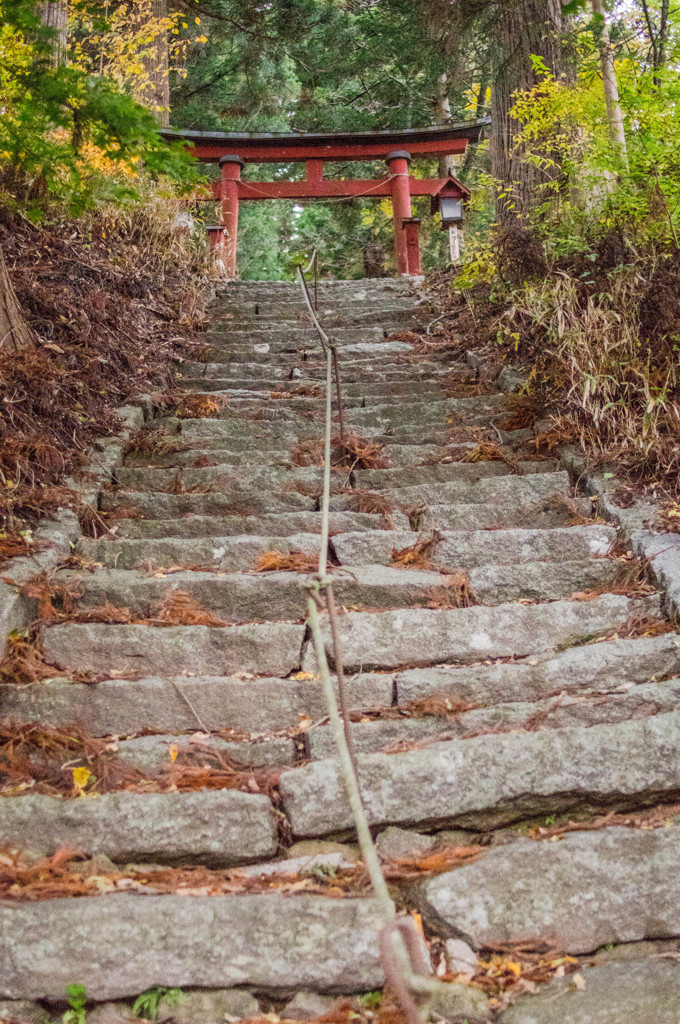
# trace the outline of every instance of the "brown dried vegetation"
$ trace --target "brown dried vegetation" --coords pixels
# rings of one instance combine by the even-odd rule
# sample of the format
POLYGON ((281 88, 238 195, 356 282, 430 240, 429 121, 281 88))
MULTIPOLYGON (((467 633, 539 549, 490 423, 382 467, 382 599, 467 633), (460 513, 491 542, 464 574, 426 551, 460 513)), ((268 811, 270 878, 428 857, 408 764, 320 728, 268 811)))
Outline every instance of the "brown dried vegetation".
POLYGON ((259 557, 254 571, 259 573, 285 571, 289 572, 310 573, 318 570, 318 557, 297 550, 286 553, 275 551, 266 552, 259 557))

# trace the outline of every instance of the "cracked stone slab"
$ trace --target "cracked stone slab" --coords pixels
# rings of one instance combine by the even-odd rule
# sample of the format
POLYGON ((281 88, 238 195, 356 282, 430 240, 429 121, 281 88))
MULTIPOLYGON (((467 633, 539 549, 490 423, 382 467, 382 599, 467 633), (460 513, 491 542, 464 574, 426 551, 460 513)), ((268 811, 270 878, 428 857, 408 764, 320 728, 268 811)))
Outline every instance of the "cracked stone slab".
POLYGON ((104 854, 117 863, 152 861, 162 863, 190 862, 218 866, 229 866, 273 856, 278 844, 275 812, 267 796, 223 789, 179 793, 135 793, 122 790, 87 799, 72 799, 29 794, 0 800, 0 845, 52 855, 60 848, 74 848, 86 855, 104 854))
MULTIPOLYGON (((288 537, 295 534, 319 534, 321 530, 321 513, 316 511, 292 512, 242 516, 208 516, 192 515, 179 519, 137 519, 120 520, 116 525, 116 538, 139 539, 191 538, 203 541, 207 538, 263 535, 288 537)), ((329 520, 330 533, 379 529, 385 524, 382 515, 351 512, 331 513, 329 520)))
MULTIPOLYGON (((64 579, 78 581, 83 591, 79 604, 82 608, 102 606, 107 600, 116 607, 125 607, 140 617, 148 617, 174 590, 186 593, 203 607, 226 621, 271 620, 299 620, 305 616, 307 597, 302 585, 305 575, 297 572, 241 573, 218 574, 191 570, 150 575, 133 570, 111 569, 85 573, 64 573, 64 579)), ((384 608, 423 606, 437 598, 444 600, 450 592, 447 578, 438 572, 414 569, 408 570, 376 565, 348 567, 334 575, 336 600, 342 605, 384 608)))
POLYGON ((0 960, 3 964, 0 992, 7 998, 63 1000, 66 986, 73 983, 74 973, 93 1001, 131 997, 153 986, 210 988, 214 987, 249 986, 273 992, 302 988, 316 991, 349 993, 373 990, 383 985, 377 940, 383 921, 377 901, 366 899, 337 900, 299 894, 293 900, 276 894, 199 897, 168 895, 143 897, 122 893, 78 899, 58 899, 0 907, 0 960))
POLYGON ((292 491, 268 494, 255 489, 225 493, 207 493, 167 494, 162 492, 120 491, 115 493, 101 492, 101 507, 103 511, 114 511, 121 508, 132 510, 147 519, 175 519, 187 515, 253 515, 297 511, 315 511, 315 500, 292 491))
MULTIPOLYGON (((428 557, 433 565, 439 568, 447 566, 462 570, 486 564, 501 565, 585 558, 603 557, 609 552, 616 538, 616 531, 611 527, 595 525, 553 529, 549 531, 532 529, 468 530, 444 533, 428 557)), ((341 533, 332 537, 333 547, 341 564, 392 563, 392 551, 415 543, 413 534, 399 531, 377 530, 341 533)), ((421 538, 427 539, 428 535, 424 533, 421 538)))
MULTIPOLYGON (((488 734, 462 741, 441 742, 401 754, 359 754, 359 778, 366 811, 372 824, 393 824, 431 827, 440 823, 491 828, 541 813, 579 806, 619 806, 630 800, 647 801, 680 793, 680 763, 676 755, 680 738, 680 711, 618 724, 517 733, 488 734)), ((352 817, 335 760, 328 759, 283 773, 280 782, 284 806, 295 836, 308 837, 336 833, 352 827, 352 817)))
POLYGON ((68 624, 51 627, 44 631, 43 648, 47 662, 67 670, 101 673, 124 672, 146 675, 156 672, 172 676, 183 671, 206 675, 228 675, 238 672, 285 676, 299 667, 305 627, 291 623, 277 622, 216 628, 201 626, 179 626, 158 628, 140 625, 68 624))
POLYGON ((515 1004, 500 1017, 501 1024, 677 1024, 680 1001, 680 967, 676 955, 665 956, 661 950, 656 956, 623 962, 585 965, 578 970, 585 984, 580 988, 574 985, 571 975, 551 982, 534 995, 520 997, 515 1004))
POLYGON ((442 694, 460 702, 492 706, 503 702, 532 701, 585 690, 604 693, 659 679, 680 675, 680 634, 669 633, 661 636, 611 640, 568 649, 558 654, 540 654, 515 663, 407 670, 396 676, 397 703, 404 703, 434 694, 442 694))
POLYGON ((464 937, 476 947, 510 942, 544 943, 571 954, 587 953, 607 944, 680 936, 680 826, 648 830, 618 827, 565 834, 558 843, 520 839, 506 846, 493 848, 476 862, 423 883, 418 888, 417 903, 426 921, 446 934, 464 937))
MULTIPOLYGON (((520 477, 511 475, 492 478, 483 478, 473 482, 451 481, 434 485, 420 485, 390 488, 385 494, 396 507, 408 507, 421 503, 428 505, 454 504, 463 503, 470 505, 493 503, 499 506, 521 502, 525 506, 534 506, 539 502, 553 502, 569 494, 569 481, 566 473, 557 472, 520 477)), ((332 495, 330 506, 334 511, 344 511, 352 495, 332 495)))
MULTIPOLYGON (((645 617, 659 614, 659 597, 629 598, 611 593, 588 601, 558 601, 535 605, 501 604, 490 607, 481 605, 453 610, 419 609, 397 609, 374 613, 350 612, 339 618, 338 625, 346 668, 398 668, 404 665, 422 666, 446 662, 473 662, 488 658, 521 657, 566 645, 573 645, 607 631, 622 627, 633 614, 645 617)), ((324 616, 322 626, 327 655, 332 658, 330 630, 324 616)))
MULTIPOLYGON (((5 686, 0 691, 0 722, 27 721, 65 727, 78 723, 94 736, 135 733, 140 727, 140 708, 144 708, 144 725, 161 733, 181 733, 206 728, 213 730, 234 729, 248 733, 259 733, 293 728, 299 725, 301 717, 323 718, 328 711, 320 682, 313 678, 303 680, 275 678, 251 679, 214 677, 163 677, 155 676, 139 679, 113 679, 91 685, 71 683, 61 679, 42 682, 39 687, 5 686)), ((350 709, 391 706, 393 694, 393 674, 366 673, 346 679, 346 694, 350 709)))
POLYGON ((272 739, 229 741, 219 736, 195 733, 191 735, 175 734, 145 735, 117 742, 117 758, 141 770, 154 773, 171 764, 171 748, 198 756, 209 752, 225 753, 240 764, 259 766, 289 766, 295 762, 296 750, 294 741, 288 737, 276 737, 272 739))

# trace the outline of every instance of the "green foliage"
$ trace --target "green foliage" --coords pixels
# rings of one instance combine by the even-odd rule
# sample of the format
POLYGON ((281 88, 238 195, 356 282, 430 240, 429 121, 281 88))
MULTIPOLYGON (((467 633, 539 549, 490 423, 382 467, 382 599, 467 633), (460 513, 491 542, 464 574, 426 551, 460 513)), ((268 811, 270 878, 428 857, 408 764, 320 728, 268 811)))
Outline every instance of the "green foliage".
POLYGON ((133 1005, 132 1011, 133 1015, 150 1021, 157 1021, 160 1003, 165 999, 172 1005, 177 1004, 181 999, 183 994, 181 988, 167 988, 160 986, 156 986, 147 990, 138 996, 133 1005))
POLYGON ((62 1016, 62 1024, 86 1024, 86 1013, 87 995, 85 986, 81 984, 72 984, 67 987, 66 992, 70 1009, 65 1012, 62 1016))
POLYGON ((193 162, 181 146, 169 146, 160 138, 153 116, 110 79, 89 74, 75 65, 54 66, 49 38, 31 11, 34 4, 6 1, 0 4, 0 186, 5 201, 36 217, 41 217, 50 204, 58 204, 70 214, 78 214, 98 200, 135 196, 135 182, 142 173, 155 178, 164 175, 188 188, 199 178, 193 162))

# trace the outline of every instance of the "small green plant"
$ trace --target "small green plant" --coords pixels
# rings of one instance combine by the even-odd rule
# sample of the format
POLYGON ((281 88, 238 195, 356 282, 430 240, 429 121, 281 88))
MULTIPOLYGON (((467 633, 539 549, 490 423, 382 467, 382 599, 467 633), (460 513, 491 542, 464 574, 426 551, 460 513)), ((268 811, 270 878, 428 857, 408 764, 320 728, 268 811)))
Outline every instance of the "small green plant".
POLYGON ((379 1009, 382 998, 382 990, 375 990, 363 994, 357 997, 357 1001, 364 1009, 371 1010, 375 1010, 379 1009))
MULTIPOLYGON (((140 994, 133 1005, 132 1012, 134 1016, 147 1020, 154 1021, 158 1019, 159 1008, 161 1001, 165 999, 172 1004, 176 1004, 181 998, 183 991, 179 988, 168 988, 160 986, 155 986, 140 994)), ((65 1024, 81 1024, 74 1021, 65 1024)))
POLYGON ((65 1012, 62 1017, 62 1024, 85 1024, 86 1020, 86 1015, 85 1008, 87 1001, 86 987, 81 984, 72 984, 67 987, 66 992, 70 1009, 65 1012))
POLYGON ((545 825, 547 826, 551 826, 555 824, 556 818, 556 814, 551 815, 545 819, 545 825))

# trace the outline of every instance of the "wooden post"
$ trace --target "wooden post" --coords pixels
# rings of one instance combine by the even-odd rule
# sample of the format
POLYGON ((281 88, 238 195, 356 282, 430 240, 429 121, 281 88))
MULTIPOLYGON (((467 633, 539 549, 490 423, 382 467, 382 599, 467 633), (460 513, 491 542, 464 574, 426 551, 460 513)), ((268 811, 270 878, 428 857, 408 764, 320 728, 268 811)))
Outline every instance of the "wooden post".
POLYGON ((226 274, 229 279, 234 279, 236 275, 236 265, 239 203, 238 184, 240 178, 241 170, 245 163, 238 155, 229 154, 221 157, 219 163, 222 173, 220 211, 220 223, 224 230, 222 245, 224 250, 226 274))
POLYGON ((404 150, 397 150, 388 154, 385 161, 393 178, 391 184, 396 261, 397 265, 397 274, 401 276, 409 273, 406 235, 402 228, 403 221, 411 218, 412 214, 411 207, 408 168, 411 158, 410 153, 404 150))
POLYGON ((457 224, 450 224, 448 231, 449 231, 450 255, 451 263, 455 265, 459 262, 460 256, 460 249, 458 228, 457 224))
POLYGON ((414 276, 419 276, 421 272, 419 245, 419 234, 420 218, 411 217, 403 220, 402 225, 402 231, 405 236, 408 274, 414 276))

